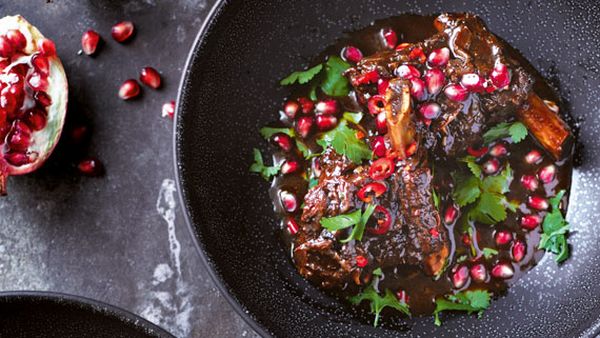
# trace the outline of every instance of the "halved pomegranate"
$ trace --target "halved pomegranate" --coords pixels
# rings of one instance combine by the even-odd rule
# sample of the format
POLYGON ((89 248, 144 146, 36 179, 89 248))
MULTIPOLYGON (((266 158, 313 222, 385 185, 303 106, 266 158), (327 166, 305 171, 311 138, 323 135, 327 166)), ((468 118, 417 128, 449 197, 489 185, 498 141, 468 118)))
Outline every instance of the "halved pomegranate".
POLYGON ((4 53, 0 59, 5 66, 0 70, 0 194, 6 195, 6 181, 9 176, 26 174, 34 171, 44 163, 56 146, 63 128, 66 112, 68 93, 68 83, 62 64, 55 52, 54 43, 43 36, 39 30, 20 16, 8 16, 0 19, 0 37, 8 37, 10 53, 4 53), (11 39, 13 36, 26 39, 11 39))

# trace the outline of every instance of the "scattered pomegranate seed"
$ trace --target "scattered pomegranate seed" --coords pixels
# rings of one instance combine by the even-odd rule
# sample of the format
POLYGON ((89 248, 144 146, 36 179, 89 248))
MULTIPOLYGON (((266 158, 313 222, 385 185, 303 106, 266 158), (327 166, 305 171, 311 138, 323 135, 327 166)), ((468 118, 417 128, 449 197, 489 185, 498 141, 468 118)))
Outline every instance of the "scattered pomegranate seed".
POLYGON ((287 135, 283 133, 278 133, 274 135, 273 134, 272 140, 279 148, 286 152, 289 152, 292 148, 292 143, 291 138, 287 135))
POLYGON ((430 120, 435 119, 440 116, 441 112, 441 108, 437 103, 433 102, 429 103, 427 103, 420 106, 419 109, 419 113, 425 118, 430 120))
POLYGON ((38 41, 38 50, 39 48, 41 54, 47 57, 51 57, 55 55, 56 55, 56 47, 53 41, 49 39, 45 38, 43 39, 38 41))
POLYGON ((164 117, 168 117, 172 119, 174 118, 175 108, 175 101, 170 101, 165 103, 164 103, 162 107, 162 111, 161 116, 164 117))
POLYGON ((458 215, 458 209, 456 206, 452 205, 451 205, 447 207, 444 216, 444 222, 449 225, 454 223, 458 215))
POLYGON ((411 86, 410 88, 410 92, 413 97, 418 101, 422 101, 426 99, 427 94, 425 90, 425 84, 421 79, 417 78, 412 78, 414 79, 410 79, 411 86))
POLYGON ((520 181, 523 187, 529 191, 533 191, 537 190, 538 186, 539 186, 538 181, 534 176, 530 175, 523 175, 520 181))
POLYGON ((481 263, 475 265, 471 267, 470 272, 471 277, 474 281, 479 282, 484 282, 488 279, 487 271, 486 267, 482 264, 481 263))
POLYGON ((526 245, 521 241, 516 241, 513 245, 512 250, 511 248, 512 256, 513 260, 518 263, 519 262, 521 262, 525 255, 526 251, 526 245))
POLYGON ((448 62, 450 57, 450 50, 446 47, 442 47, 444 48, 437 49, 430 53, 427 60, 430 66, 435 67, 441 67, 445 66, 448 62))
POLYGON ((85 126, 78 126, 74 128, 73 128, 70 134, 72 142, 78 144, 80 143, 87 137, 88 133, 88 128, 85 126))
POLYGON ((385 28, 383 29, 382 29, 381 33, 384 39, 386 46, 386 47, 391 49, 395 48, 398 42, 397 34, 396 33, 393 29, 389 28, 385 28))
POLYGON ((495 65, 493 70, 490 75, 490 78, 495 87, 499 88, 503 88, 509 85, 511 80, 510 73, 506 65, 499 62, 498 61, 495 65))
POLYGON ((501 230, 496 233, 494 237, 495 241, 495 243, 499 246, 503 246, 508 244, 512 241, 513 237, 513 236, 510 232, 503 230, 501 230))
POLYGON ((305 114, 308 114, 312 112, 315 106, 313 101, 308 98, 304 97, 301 97, 297 99, 302 108, 302 112, 305 114))
POLYGON ((550 183, 554 180, 556 173, 556 167, 553 165, 549 165, 540 169, 538 173, 538 176, 542 182, 546 184, 550 183))
POLYGON ((545 198, 538 196, 530 196, 528 199, 528 205, 537 210, 547 210, 549 206, 548 202, 545 198))
POLYGON ((320 114, 333 114, 337 113, 339 109, 337 100, 326 100, 324 101, 320 101, 316 104, 315 109, 316 107, 316 112, 320 114))
POLYGON ((505 156, 508 152, 507 147, 500 143, 498 143, 491 148, 489 154, 492 156, 496 157, 500 157, 505 156))
POLYGON ((428 93, 432 95, 439 93, 446 83, 446 79, 443 71, 437 68, 427 70, 424 76, 425 78, 425 82, 428 93))
POLYGON ((411 65, 403 64, 395 70, 396 75, 401 78, 406 79, 420 78, 421 74, 419 70, 415 67, 411 65))
POLYGON ((154 89, 160 88, 161 84, 161 77, 158 71, 155 69, 151 67, 145 67, 141 70, 139 78, 142 83, 154 89))
POLYGON ((130 38, 133 34, 134 30, 134 25, 132 22, 128 21, 124 21, 118 23, 112 27, 111 34, 114 40, 118 42, 124 42, 130 38))
POLYGON ((284 190, 280 192, 280 200, 284 210, 290 213, 295 212, 298 206, 297 200, 295 195, 287 191, 284 190))
POLYGON ((395 50, 399 51, 407 48, 411 46, 411 45, 412 44, 404 42, 406 43, 402 43, 396 46, 395 50))
POLYGON ((431 228, 429 231, 430 235, 434 238, 437 238, 439 235, 439 231, 435 228, 431 228))
POLYGON ((82 160, 78 165, 78 170, 83 174, 89 176, 98 176, 102 174, 103 170, 103 166, 101 162, 97 159, 93 158, 87 158, 89 159, 82 160))
POLYGON ((11 58, 13 55, 15 51, 13 46, 10 40, 4 35, 0 36, 0 57, 5 58, 11 58))
POLYGON ((378 92, 378 94, 384 96, 389 86, 389 80, 385 79, 380 79, 378 82, 378 88, 377 86, 378 92))
POLYGON ((286 161, 282 164, 281 169, 281 173, 286 174, 290 174, 296 172, 299 167, 299 166, 298 162, 294 161, 286 161))
POLYGON ((296 129, 298 133, 302 138, 306 138, 309 134, 311 131, 313 125, 313 121, 312 117, 305 116, 298 119, 296 125, 296 129))
POLYGON ((376 115, 376 127, 379 134, 383 135, 387 133, 388 129, 387 124, 387 120, 385 112, 382 112, 376 115))
POLYGON ((496 278, 504 279, 508 279, 512 277, 514 274, 514 270, 511 264, 509 263, 497 263, 492 269, 491 274, 496 278))
POLYGON ((357 47, 349 45, 342 49, 342 56, 345 60, 350 62, 357 63, 363 58, 363 55, 361 51, 357 47))
POLYGON ((468 148, 467 146, 467 152, 468 154, 477 158, 478 158, 484 155, 488 152, 488 147, 484 147, 477 149, 469 146, 468 148))
POLYGON ((332 129, 337 125, 338 121, 338 119, 333 115, 317 115, 316 119, 316 123, 317 127, 320 131, 327 131, 332 129))
POLYGON ((385 140, 383 136, 374 136, 371 142, 371 147, 375 156, 379 157, 383 157, 387 154, 387 149, 385 144, 385 140))
POLYGON ((467 282, 469 278, 469 270, 467 266, 462 265, 462 266, 455 267, 451 277, 453 285, 455 289, 461 289, 467 282))
POLYGON ((484 91, 484 79, 477 74, 473 73, 468 73, 470 74, 464 74, 461 79, 461 85, 469 91, 479 93, 484 91))
POLYGON ((100 35, 96 32, 92 30, 88 30, 88 31, 84 33, 81 40, 83 54, 84 53, 87 55, 91 55, 95 53, 100 40, 100 35))
POLYGON ((522 228, 529 230, 533 230, 534 229, 539 225, 541 224, 542 220, 542 218, 538 215, 530 214, 532 215, 526 215, 522 216, 521 220, 521 224, 522 228))
POLYGON ((137 81, 133 79, 127 79, 121 86, 118 93, 120 98, 124 100, 128 100, 137 97, 140 93, 140 87, 137 81))
POLYGON ((289 218, 286 223, 287 229, 291 235, 295 235, 298 232, 299 228, 297 223, 293 218, 289 218))
POLYGON ((363 267, 367 266, 368 262, 367 258, 361 255, 357 255, 356 258, 356 263, 359 268, 365 268, 363 267))
POLYGON ((10 42, 15 52, 20 52, 26 47, 27 41, 25 36, 18 30, 14 29, 9 29, 6 34, 6 37, 10 42))
POLYGON ((368 109, 370 114, 374 116, 378 115, 379 113, 383 112, 386 103, 385 99, 383 95, 375 95, 368 99, 368 109))
POLYGON ((283 110, 285 114, 289 119, 293 119, 295 118, 297 113, 300 108, 300 106, 297 102, 293 100, 290 100, 285 103, 284 108, 283 110))
POLYGON ((28 125, 23 122, 19 120, 14 121, 11 129, 9 133, 6 138, 6 142, 9 143, 10 150, 22 151, 26 151, 28 147, 30 142, 31 130, 28 125))
POLYGON ((496 173, 499 169, 500 165, 499 161, 496 158, 492 158, 487 161, 483 163, 482 168, 485 173, 489 175, 496 173))
POLYGON ((465 88, 458 84, 450 84, 444 89, 444 93, 449 99, 457 102, 461 102, 466 100, 469 94, 469 93, 465 88))

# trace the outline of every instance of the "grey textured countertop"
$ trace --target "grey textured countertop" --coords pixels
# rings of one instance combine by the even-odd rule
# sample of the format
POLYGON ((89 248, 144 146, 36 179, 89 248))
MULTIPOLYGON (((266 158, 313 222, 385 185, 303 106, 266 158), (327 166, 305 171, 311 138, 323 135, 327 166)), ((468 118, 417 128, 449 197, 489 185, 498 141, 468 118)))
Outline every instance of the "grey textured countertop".
POLYGON ((238 337, 255 335, 218 292, 201 263, 184 222, 175 189, 172 156, 172 121, 160 116, 162 103, 175 98, 186 57, 200 27, 214 1, 182 0, 171 1, 149 0, 120 1, 112 0, 77 1, 72 0, 5 0, 0 3, 1 15, 22 14, 56 43, 70 82, 70 101, 67 123, 70 127, 83 122, 91 128, 91 137, 84 149, 74 148, 64 136, 55 152, 42 170, 27 176, 9 178, 9 195, 0 201, 0 290, 49 290, 84 296, 110 303, 131 311, 163 327, 178 337, 238 337), (126 78, 137 78, 141 68, 148 65, 157 68, 163 75, 164 87, 157 91, 144 88, 140 99, 125 103, 116 96, 119 86, 126 78), (106 174, 98 178, 81 177, 74 168, 78 160, 87 155, 98 157, 106 166, 106 174), (106 42, 94 58, 78 54, 81 36, 88 28, 98 31, 106 42), (121 20, 132 20, 136 25, 137 33, 130 43, 120 45, 110 38, 110 26, 121 20))

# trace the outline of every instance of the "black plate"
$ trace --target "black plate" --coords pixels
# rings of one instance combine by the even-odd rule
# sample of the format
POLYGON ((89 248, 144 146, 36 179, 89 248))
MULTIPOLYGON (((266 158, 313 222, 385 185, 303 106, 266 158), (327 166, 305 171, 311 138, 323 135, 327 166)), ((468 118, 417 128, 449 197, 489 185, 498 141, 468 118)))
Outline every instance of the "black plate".
POLYGON ((0 296, 0 337, 44 337, 79 338, 90 337, 99 338, 103 337, 110 338, 168 338, 173 336, 155 325, 126 311, 104 303, 81 297, 77 297, 64 294, 43 292, 2 292, 0 296))
POLYGON ((600 35, 600 8, 595 1, 498 1, 494 0, 438 1, 366 1, 360 0, 286 1, 223 1, 215 8, 191 53, 181 87, 175 139, 176 164, 181 195, 191 229, 200 253, 220 288, 238 312, 262 335, 305 337, 388 335, 443 336, 594 336, 600 332, 600 285, 597 281, 600 273, 597 217, 600 213, 599 137, 600 35), (575 171, 568 218, 572 225, 572 258, 559 268, 548 254, 540 264, 512 287, 507 295, 494 302, 482 319, 460 314, 446 316, 443 327, 435 328, 430 316, 406 321, 409 331, 405 331, 400 318, 392 328, 374 328, 341 303, 325 295, 300 277, 291 264, 278 236, 278 227, 264 181, 248 172, 253 147, 266 147, 257 130, 275 117, 286 91, 277 85, 279 79, 303 65, 347 31, 364 27, 373 21, 402 13, 433 14, 443 11, 469 11, 482 16, 491 30, 518 48, 555 87, 575 118, 582 121, 580 139, 585 148, 577 153, 583 160, 575 171))

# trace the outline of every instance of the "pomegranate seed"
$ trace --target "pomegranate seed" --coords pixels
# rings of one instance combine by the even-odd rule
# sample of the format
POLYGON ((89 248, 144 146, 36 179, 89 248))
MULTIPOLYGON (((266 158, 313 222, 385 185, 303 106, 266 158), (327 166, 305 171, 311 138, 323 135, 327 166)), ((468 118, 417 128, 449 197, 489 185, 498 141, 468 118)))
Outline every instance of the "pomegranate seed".
POLYGON ((556 171, 556 167, 553 165, 548 165, 539 170, 538 175, 538 176, 543 183, 547 184, 553 181, 555 177, 556 171))
POLYGON ((320 114, 334 114, 338 112, 338 104, 336 100, 327 100, 325 101, 320 101, 316 104, 315 109, 316 107, 316 112, 320 114))
POLYGON ((511 233, 507 231, 503 230, 496 232, 495 237, 494 235, 495 243, 499 246, 503 246, 508 244, 512 241, 513 237, 511 233))
POLYGON ((359 268, 365 268, 363 267, 367 266, 368 262, 367 258, 363 257, 365 256, 357 255, 356 258, 356 263, 359 268))
POLYGON ((0 60, 0 72, 4 70, 4 69, 10 65, 10 61, 5 59, 4 60, 0 60))
POLYGON ((528 199, 528 205, 537 210, 547 210, 549 206, 548 202, 545 198, 538 196, 530 196, 528 199))
POLYGON ((475 157, 478 158, 484 155, 488 152, 488 147, 484 147, 477 149, 474 148, 469 146, 467 149, 467 153, 470 155, 475 157))
POLYGON ((430 235, 435 238, 437 238, 439 235, 439 231, 435 228, 431 228, 429 231, 430 235))
POLYGON ((100 40, 100 35, 96 32, 92 30, 89 30, 83 34, 81 40, 83 54, 84 53, 87 55, 91 55, 95 53, 100 40))
POLYGON ((81 161, 79 163, 77 167, 80 173, 81 173, 88 176, 98 176, 102 174, 103 172, 103 166, 101 162, 97 159, 93 158, 89 158, 81 161))
POLYGON ((49 39, 45 38, 39 41, 38 42, 38 48, 43 56, 50 57, 56 55, 56 47, 53 41, 49 39))
POLYGON ((426 98, 427 94, 425 90, 425 84, 421 79, 417 78, 412 78, 414 79, 410 79, 411 84, 410 91, 411 95, 418 101, 422 101, 426 98))
POLYGON ((384 96, 382 95, 374 95, 368 100, 368 104, 369 113, 374 116, 378 115, 380 113, 384 110, 386 102, 384 96))
POLYGON ((325 131, 333 129, 337 124, 338 120, 335 116, 331 115, 318 115, 316 118, 316 122, 317 128, 321 131, 325 131))
POLYGON ((507 148, 502 144, 500 143, 498 143, 491 148, 489 154, 492 156, 496 157, 500 157, 505 156, 508 152, 507 148))
POLYGON ((428 93, 432 95, 435 95, 440 92, 443 87, 446 83, 446 79, 444 73, 439 69, 435 68, 427 70, 424 76, 425 78, 425 82, 428 93))
POLYGON ((490 78, 495 87, 499 88, 503 88, 509 85, 511 80, 510 73, 506 65, 499 62, 498 61, 495 65, 493 70, 490 75, 490 78))
POLYGON ((278 133, 274 135, 273 134, 272 140, 279 148, 286 152, 289 152, 292 148, 292 143, 291 138, 287 135, 283 133, 278 133))
POLYGON ((386 28, 381 31, 381 33, 384 39, 386 47, 392 49, 397 46, 398 40, 397 35, 395 31, 390 28, 386 28))
POLYGON ((31 63, 35 70, 41 74, 45 76, 48 76, 50 72, 50 67, 49 62, 47 57, 43 56, 37 53, 33 55, 31 59, 31 63))
POLYGON ((371 147, 373 151, 374 154, 378 157, 383 157, 387 154, 387 149, 385 144, 385 140, 383 136, 374 136, 371 142, 371 147))
POLYGON ((376 126, 378 133, 382 135, 386 134, 388 130, 387 123, 386 112, 382 112, 376 115, 376 126))
POLYGON ((396 296, 399 301, 403 303, 408 304, 409 300, 409 297, 405 290, 399 290, 398 292, 397 290, 396 296))
POLYGON ((51 105, 52 103, 52 101, 50 97, 47 93, 37 91, 39 92, 35 92, 33 96, 35 101, 41 106, 43 107, 47 107, 51 105))
POLYGON ((437 103, 433 102, 420 105, 419 112, 424 118, 431 120, 436 118, 440 116, 441 112, 441 108, 440 107, 437 103))
POLYGON ((34 108, 29 110, 25 113, 25 121, 32 130, 37 131, 41 130, 47 125, 47 121, 46 112, 38 108, 34 108))
POLYGON ((312 128, 313 123, 313 119, 310 117, 306 117, 306 116, 298 119, 296 126, 298 133, 302 138, 306 138, 309 134, 312 128))
POLYGON ((280 192, 280 197, 281 203, 285 211, 292 213, 292 212, 296 211, 298 204, 297 205, 297 200, 295 195, 285 190, 280 192))
POLYGON ((467 233, 463 233, 463 236, 462 234, 461 239, 464 245, 466 246, 470 246, 471 244, 471 238, 469 234, 467 233))
POLYGON ((525 161, 529 164, 537 164, 542 160, 542 156, 540 152, 536 150, 531 150, 525 157, 525 161))
POLYGON ((458 215, 458 208, 453 205, 451 205, 447 207, 444 215, 444 222, 447 224, 453 224, 456 219, 458 215))
POLYGON ((477 282, 484 282, 486 281, 488 277, 487 275, 487 271, 486 267, 482 264, 477 264, 473 266, 472 266, 470 270, 470 274, 472 279, 477 282))
POLYGON ((467 266, 462 265, 462 266, 455 267, 451 277, 453 285, 455 289, 459 289, 463 287, 467 282, 469 278, 469 270, 467 266))
POLYGON ((357 63, 363 58, 363 55, 361 51, 356 47, 349 45, 342 49, 342 56, 345 60, 350 62, 357 63))
POLYGON ((513 246, 511 252, 512 250, 512 256, 514 261, 518 263, 519 262, 524 258, 526 251, 526 245, 521 241, 516 241, 513 246))
POLYGON ((495 278, 506 279, 511 278, 514 274, 514 270, 511 264, 507 263, 498 263, 492 268, 491 273, 495 278))
POLYGON ((8 95, 4 93, 0 96, 0 110, 2 110, 4 114, 9 115, 13 114, 16 110, 17 109, 17 105, 15 97, 12 95, 8 95))
POLYGON ((7 31, 6 36, 6 37, 10 42, 15 52, 19 52, 23 50, 26 46, 27 42, 26 37, 18 30, 12 29, 7 31))
POLYGON ((302 112, 305 114, 308 114, 312 112, 315 106, 313 101, 305 97, 301 97, 297 99, 302 108, 302 112))
POLYGON ((446 47, 442 47, 444 48, 437 49, 430 53, 427 60, 430 66, 435 67, 441 67, 445 66, 448 62, 450 57, 450 50, 446 47))
POLYGON ((397 68, 395 72, 397 76, 401 78, 406 79, 420 78, 421 74, 417 68, 411 65, 408 65, 404 64, 397 68))
POLYGON ((285 103, 284 108, 283 110, 286 116, 290 119, 294 119, 300 107, 298 103, 296 101, 290 100, 285 103))
POLYGON ((485 173, 489 175, 496 173, 499 169, 500 168, 500 164, 498 160, 494 158, 493 158, 483 163, 482 168, 485 173))
POLYGON ((78 127, 74 127, 70 134, 71 140, 74 143, 78 144, 82 142, 88 135, 88 128, 85 126, 76 126, 78 127))
POLYGON ((7 162, 14 166, 21 166, 30 163, 31 160, 27 154, 23 153, 13 152, 11 152, 4 155, 4 157, 7 162))
POLYGON ((529 230, 533 230, 534 229, 539 225, 541 224, 542 220, 542 219, 539 215, 535 215, 534 214, 530 215, 524 215, 521 219, 521 224, 522 228, 529 230))
POLYGON ((121 86, 118 93, 120 98, 124 100, 128 100, 137 97, 140 93, 140 87, 137 81, 133 79, 127 79, 121 86))
POLYGON ((291 235, 295 235, 298 232, 299 228, 297 223, 294 219, 290 218, 286 223, 287 229, 291 235))
POLYGON ((48 82, 47 77, 38 72, 34 72, 29 75, 27 79, 27 83, 31 89, 32 88, 35 91, 45 91, 48 87, 48 82))
POLYGON ((296 172, 299 167, 298 162, 294 161, 286 161, 282 164, 281 168, 281 172, 284 174, 290 174, 294 172, 296 172))
POLYGON ((533 191, 537 190, 538 186, 539 186, 538 181, 534 176, 530 175, 523 175, 520 181, 523 187, 529 191, 533 191))
POLYGON ((134 25, 132 22, 128 21, 124 21, 118 23, 112 27, 111 34, 114 40, 118 42, 124 42, 130 38, 133 34, 134 30, 134 25))
POLYGON ((460 85, 458 84, 450 84, 444 89, 444 93, 449 99, 457 102, 461 102, 466 100, 469 94, 467 90, 460 85))
POLYGON ((484 86, 483 88, 484 80, 484 79, 477 74, 473 73, 468 73, 470 74, 464 74, 461 79, 461 85, 469 91, 479 93, 484 91, 484 86))
POLYGON ((158 71, 155 69, 151 67, 145 67, 141 70, 139 80, 144 84, 151 88, 156 89, 160 87, 161 85, 161 77, 158 71))
POLYGON ((4 35, 0 36, 0 57, 5 58, 11 58, 13 55, 15 51, 13 46, 10 40, 4 35))
POLYGON ((389 86, 389 80, 385 79, 380 79, 378 82, 378 88, 377 86, 378 92, 378 94, 384 96, 389 86))
POLYGON ((31 130, 28 125, 21 121, 18 120, 14 122, 6 140, 9 145, 11 150, 22 151, 26 151, 29 145, 30 141, 30 136, 31 130))
POLYGON ((168 117, 172 119, 174 118, 175 110, 175 101, 170 101, 165 103, 164 103, 162 107, 162 111, 161 116, 164 117, 168 117))

